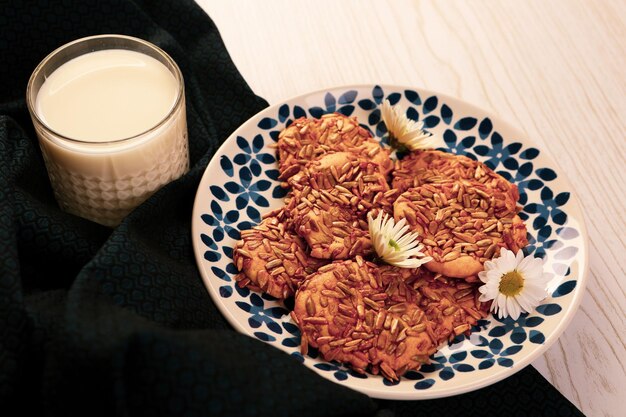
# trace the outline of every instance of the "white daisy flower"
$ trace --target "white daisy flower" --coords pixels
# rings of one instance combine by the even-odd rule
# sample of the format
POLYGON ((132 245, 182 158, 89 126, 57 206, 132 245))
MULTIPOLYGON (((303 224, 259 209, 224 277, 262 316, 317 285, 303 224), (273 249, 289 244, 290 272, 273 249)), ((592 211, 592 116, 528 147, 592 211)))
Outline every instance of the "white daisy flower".
POLYGON ((390 143, 394 148, 405 147, 409 150, 414 150, 430 148, 434 147, 434 139, 431 133, 428 133, 423 130, 423 121, 417 122, 409 119, 397 108, 391 105, 387 98, 382 105, 382 118, 387 128, 390 138, 390 143))
POLYGON ((377 217, 374 219, 371 213, 368 213, 368 222, 370 235, 373 247, 380 258, 389 264, 403 268, 416 268, 431 260, 431 257, 427 257, 421 252, 423 245, 417 242, 418 234, 413 232, 409 232, 409 227, 406 223, 406 219, 402 219, 396 224, 393 218, 380 211, 377 217))
POLYGON ((484 263, 485 270, 478 274, 481 281, 486 284, 478 288, 481 294, 479 300, 483 302, 492 300, 491 311, 497 313, 500 318, 509 316, 516 321, 522 312, 530 312, 547 297, 547 285, 551 275, 543 272, 543 261, 539 258, 535 258, 531 256, 524 257, 522 250, 518 251, 516 256, 512 251, 502 248, 499 257, 484 263))

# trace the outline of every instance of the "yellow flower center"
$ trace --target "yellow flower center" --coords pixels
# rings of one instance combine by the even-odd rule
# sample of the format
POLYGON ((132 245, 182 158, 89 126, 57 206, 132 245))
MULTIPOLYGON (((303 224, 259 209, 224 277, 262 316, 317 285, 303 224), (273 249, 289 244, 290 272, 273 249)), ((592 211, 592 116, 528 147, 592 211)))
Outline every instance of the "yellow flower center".
POLYGON ((518 271, 514 270, 502 275, 499 286, 499 292, 506 296, 511 297, 518 295, 524 287, 524 278, 518 271))
POLYGON ((401 250, 400 249, 400 247, 397 242, 396 243, 393 239, 389 239, 388 244, 397 251, 401 250))

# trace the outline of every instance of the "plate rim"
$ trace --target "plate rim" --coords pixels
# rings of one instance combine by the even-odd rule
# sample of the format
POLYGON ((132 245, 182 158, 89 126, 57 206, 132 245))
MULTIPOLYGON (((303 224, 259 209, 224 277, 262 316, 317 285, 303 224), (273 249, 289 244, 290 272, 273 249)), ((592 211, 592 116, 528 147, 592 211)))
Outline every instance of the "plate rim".
MULTIPOLYGON (((224 304, 217 302, 209 288, 209 275, 204 273, 202 252, 195 237, 199 224, 201 194, 200 189, 214 164, 219 164, 217 156, 232 145, 232 141, 237 137, 239 132, 258 122, 259 118, 267 112, 277 111, 284 104, 303 101, 308 97, 328 92, 371 89, 377 86, 386 91, 400 91, 411 90, 431 96, 436 96, 446 101, 459 103, 466 107, 468 115, 476 112, 489 118, 508 131, 513 133, 527 145, 532 146, 544 152, 543 157, 552 169, 562 172, 560 165, 543 149, 538 147, 535 141, 508 120, 465 100, 450 95, 419 87, 381 83, 362 83, 333 86, 295 95, 286 99, 281 99, 256 113, 239 126, 228 136, 214 153, 204 169, 197 188, 192 211, 191 232, 192 243, 195 261, 207 293, 231 326, 244 335, 257 339, 249 330, 236 320, 232 312, 224 304)), ((569 309, 550 334, 546 336, 546 341, 528 355, 515 362, 511 368, 503 368, 501 372, 487 376, 477 383, 458 388, 452 387, 440 389, 436 391, 412 391, 413 396, 401 392, 385 391, 384 388, 363 390, 330 378, 326 373, 319 373, 306 364, 301 364, 321 377, 374 398, 411 401, 444 398, 477 390, 494 384, 515 374, 542 355, 560 338, 571 322, 579 309, 587 285, 589 270, 589 239, 586 224, 586 219, 578 196, 567 176, 558 176, 564 187, 574 198, 567 203, 574 209, 578 221, 577 228, 580 232, 584 250, 573 258, 578 260, 580 273, 569 309)), ((288 355, 286 351, 268 343, 272 347, 288 355)))

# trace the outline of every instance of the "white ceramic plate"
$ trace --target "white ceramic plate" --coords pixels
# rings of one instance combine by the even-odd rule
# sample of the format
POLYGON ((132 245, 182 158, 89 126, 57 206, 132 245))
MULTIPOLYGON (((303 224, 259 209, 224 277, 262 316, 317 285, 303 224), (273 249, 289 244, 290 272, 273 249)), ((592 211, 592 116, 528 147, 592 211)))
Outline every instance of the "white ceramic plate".
POLYGON ((370 85, 341 87, 307 94, 267 108, 248 120, 227 139, 211 160, 200 182, 192 216, 192 236, 196 260, 209 294, 227 319, 238 331, 266 342, 290 354, 324 377, 376 398, 415 400, 451 396, 483 387, 496 382, 520 370, 543 353, 560 335, 573 317, 583 295, 587 266, 587 240, 582 213, 569 184, 558 172, 555 163, 520 132, 506 123, 476 107, 450 97, 421 89, 370 85), (359 122, 384 143, 388 139, 380 114, 380 105, 385 98, 406 109, 408 118, 424 121, 426 128, 440 138, 441 149, 479 159, 518 185, 524 209, 520 215, 526 220, 530 244, 524 251, 545 258, 544 270, 554 275, 550 285, 550 297, 533 314, 523 315, 517 320, 489 318, 478 323, 470 337, 458 337, 435 354, 430 365, 426 365, 418 372, 409 372, 394 384, 380 376, 357 374, 338 363, 324 361, 313 353, 303 357, 299 352, 299 330, 292 321, 285 306, 271 297, 239 288, 233 279, 237 272, 232 262, 232 251, 241 231, 259 222, 262 214, 282 205, 285 192, 279 185, 275 150, 270 147, 277 139, 279 132, 294 119, 337 111, 358 118, 359 122))

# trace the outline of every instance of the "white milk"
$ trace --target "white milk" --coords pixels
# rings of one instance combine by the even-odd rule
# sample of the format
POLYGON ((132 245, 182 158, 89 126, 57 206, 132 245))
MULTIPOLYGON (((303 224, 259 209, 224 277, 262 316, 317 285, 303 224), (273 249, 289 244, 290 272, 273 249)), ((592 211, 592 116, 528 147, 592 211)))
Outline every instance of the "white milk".
POLYGON ((116 225, 129 212, 163 185, 181 176, 189 168, 184 96, 171 117, 167 117, 174 107, 179 93, 179 82, 165 65, 153 58, 138 52, 119 49, 110 49, 85 54, 63 64, 48 77, 38 92, 35 105, 35 113, 52 132, 46 130, 35 124, 55 195, 62 208, 70 212, 110 226, 116 225))

